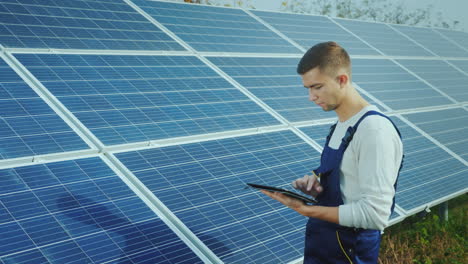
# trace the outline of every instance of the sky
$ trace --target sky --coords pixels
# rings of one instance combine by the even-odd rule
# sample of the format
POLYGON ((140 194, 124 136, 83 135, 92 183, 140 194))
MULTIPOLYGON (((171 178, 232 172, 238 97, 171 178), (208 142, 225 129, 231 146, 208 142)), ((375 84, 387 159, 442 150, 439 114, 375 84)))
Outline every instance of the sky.
MULTIPOLYGON (((468 0, 400 0, 407 8, 412 9, 425 8, 429 5, 433 5, 433 11, 437 12, 441 12, 444 19, 448 21, 459 20, 459 25, 455 29, 464 31, 468 33, 468 0)), ((249 1, 256 9, 271 10, 279 11, 281 4, 284 0, 251 0, 249 1)), ((397 3, 399 2, 393 1, 397 3)))

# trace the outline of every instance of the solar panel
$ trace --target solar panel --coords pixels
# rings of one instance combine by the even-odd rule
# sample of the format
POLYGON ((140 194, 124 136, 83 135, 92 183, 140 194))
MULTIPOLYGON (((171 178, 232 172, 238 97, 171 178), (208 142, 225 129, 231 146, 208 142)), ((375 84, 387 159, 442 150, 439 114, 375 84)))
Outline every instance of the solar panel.
POLYGON ((463 49, 456 45, 448 41, 438 33, 429 28, 425 28, 415 27, 400 25, 390 25, 392 27, 408 36, 415 41, 431 51, 435 54, 442 57, 468 57, 468 51, 463 49))
POLYGON ((398 119, 392 118, 402 133, 405 156, 404 165, 400 175, 396 197, 396 203, 405 210, 410 211, 414 209, 419 210, 428 204, 436 203, 436 201, 467 188, 468 182, 466 175, 468 167, 433 143, 409 126, 398 119))
POLYGON ((398 110, 422 107, 451 104, 452 102, 446 97, 418 79, 391 61, 382 59, 352 59, 353 67, 352 80, 369 93, 394 110, 398 110))
POLYGON ((468 101, 468 91, 466 88, 466 82, 468 82, 468 76, 467 76, 455 69, 444 61, 436 60, 398 60, 398 62, 416 74, 441 91, 445 93, 453 99, 459 102, 468 101))
POLYGON ((299 258, 302 254, 304 230, 306 218, 255 191, 245 189, 247 182, 277 186, 290 186, 292 180, 302 176, 313 168, 318 163, 318 153, 309 145, 289 130, 256 135, 230 138, 161 148, 119 153, 115 155, 142 182, 187 226, 218 256, 226 263, 283 263, 299 258))
POLYGON ((0 0, 0 42, 4 47, 38 48, 55 48, 130 50, 185 50, 182 46, 122 1, 106 0, 83 0, 63 1, 59 0, 25 1, 12 1, 0 0))
POLYGON ((45 101, 38 96, 15 71, 0 58, 0 159, 7 159, 44 154, 54 153, 77 150, 89 149, 88 145, 49 107, 45 101))
POLYGON ((327 135, 330 133, 330 128, 332 124, 328 124, 324 125, 319 125, 302 127, 299 129, 321 146, 324 147, 326 140, 327 135))
POLYGON ((450 64, 454 65, 464 72, 464 73, 468 75, 468 60, 451 60, 447 62, 452 63, 450 64))
POLYGON ((300 45, 305 49, 308 49, 314 45, 321 42, 333 40, 339 43, 352 55, 378 55, 378 52, 336 24, 327 17, 297 14, 291 14, 274 12, 260 11, 253 10, 252 13, 259 17, 273 26, 288 37, 300 45))
POLYGON ((162 222, 160 218, 143 203, 99 157, 87 158, 0 170, 2 181, 0 190, 0 260, 4 263, 146 263, 202 263, 200 259, 162 222))
POLYGON ((395 221, 467 191, 468 181, 467 108, 460 106, 468 102, 467 33, 438 29, 421 28, 274 12, 141 0, 40 0, 0 0, 0 82, 0 212, 0 263, 197 263, 220 260, 226 263, 284 263, 298 260, 303 254, 304 233, 306 218, 251 189, 244 189, 247 182, 291 188, 291 181, 317 167, 320 154, 294 132, 298 129, 322 146, 331 124, 304 127, 308 122, 325 123, 336 115, 321 110, 310 101, 295 68, 303 52, 283 36, 307 49, 317 43, 331 40, 339 42, 353 55, 353 82, 371 104, 385 103, 384 110, 402 111, 404 119, 393 118, 402 133, 406 157, 396 196, 398 210, 390 216, 395 221), (163 202, 143 200, 125 184, 135 181, 163 202), (55 161, 25 166, 23 157, 51 153, 55 161), (89 149, 95 135, 104 145, 102 158, 80 150, 89 149), (53 98, 43 99, 20 76, 44 86, 53 98), (77 135, 69 125, 78 119, 86 130, 77 135), (149 208, 167 207, 162 219, 149 208), (111 161, 120 162, 116 168, 132 175, 117 175, 111 161), (65 106, 51 109, 49 99, 65 106), (179 44, 181 39, 194 49, 186 50, 179 44), (274 117, 292 122, 290 129, 274 117), (8 66, 16 64, 20 77, 8 66), (152 139, 164 145, 149 146, 152 139), (257 98, 244 94, 247 90, 257 98), (201 240, 191 241, 194 235, 201 240))
POLYGON ((292 122, 335 117, 333 113, 324 111, 313 103, 308 100, 308 91, 304 88, 300 76, 295 72, 299 58, 264 58, 220 57, 208 57, 209 60, 264 102, 269 106, 288 120, 292 122))
POLYGON ((445 110, 408 114, 404 116, 425 132, 468 162, 468 111, 460 108, 459 108, 445 110))
MULTIPOLYGON (((418 45, 401 34, 397 32, 387 25, 382 23, 375 23, 341 19, 333 19, 370 44, 381 51, 386 55, 393 56, 433 56, 431 53, 422 48, 418 45)), ((348 47, 345 44, 344 47, 348 47)))
POLYGON ((449 39, 455 42, 466 50, 468 50, 468 33, 460 31, 451 30, 445 29, 433 29, 436 31, 440 33, 449 39))
POLYGON ((279 122, 197 58, 192 56, 145 56, 89 55, 29 54, 17 54, 15 55, 34 76, 38 79, 86 126, 106 145, 120 144, 232 130, 280 124, 279 122))
POLYGON ((244 52, 267 53, 302 53, 298 49, 240 9, 236 9, 215 7, 163 2, 140 0, 134 0, 133 2, 143 10, 174 33, 184 41, 198 51, 223 52, 244 52))

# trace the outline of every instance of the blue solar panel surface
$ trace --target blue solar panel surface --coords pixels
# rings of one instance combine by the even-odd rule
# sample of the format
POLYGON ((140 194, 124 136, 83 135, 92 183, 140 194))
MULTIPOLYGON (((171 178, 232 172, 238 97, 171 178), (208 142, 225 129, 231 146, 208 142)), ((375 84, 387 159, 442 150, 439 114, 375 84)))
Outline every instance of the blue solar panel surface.
POLYGON ((459 102, 468 101, 468 91, 466 88, 466 84, 468 81, 468 76, 460 72, 445 62, 438 60, 398 60, 399 63, 413 72, 441 91, 445 93, 453 99, 459 102))
POLYGON ((78 0, 68 1, 56 0, 26 1, 12 1, 0 0, 0 42, 4 47, 38 48, 56 48, 132 50, 185 50, 182 46, 121 0, 78 0))
POLYGON ((259 11, 252 11, 252 13, 259 17, 297 43, 305 49, 308 49, 314 45, 321 42, 333 40, 339 43, 352 55, 378 55, 378 52, 333 22, 328 17, 307 15, 259 11))
POLYGON ((453 41, 466 50, 468 50, 468 34, 467 32, 457 31, 445 29, 433 29, 436 31, 440 33, 452 41, 453 41))
POLYGON ((365 90, 385 104, 394 110, 398 110, 422 107, 451 104, 452 102, 446 97, 418 79, 390 60, 378 59, 353 59, 352 80, 365 90))
POLYGON ((302 255, 303 239, 306 218, 270 199, 257 191, 245 189, 245 183, 251 182, 260 184, 286 187, 291 185, 291 181, 302 176, 316 166, 318 161, 318 153, 310 146, 290 131, 277 132, 217 140, 153 149, 121 153, 115 154, 143 183, 217 255, 226 263, 284 263, 298 258, 302 255))
POLYGON ((459 191, 466 189, 468 185, 468 178, 465 176, 468 171, 468 167, 433 143, 405 123, 398 119, 392 118, 402 133, 405 156, 404 165, 400 175, 396 197, 396 203, 405 210, 415 209, 459 191))
POLYGON ((252 58, 230 57, 209 57, 208 59, 243 86, 284 117, 291 122, 302 121, 307 121, 315 119, 336 117, 333 112, 325 112, 318 106, 308 100, 308 91, 303 86, 301 78, 296 72, 297 63, 299 59, 295 58, 252 58))
POLYGON ((77 150, 88 149, 89 147, 47 104, 43 99, 42 99, 2 59, 0 59, 0 159, 6 159, 37 155, 77 150))
POLYGON ((198 51, 225 52, 244 52, 267 53, 301 53, 301 51, 240 9, 235 9, 174 3, 140 0, 134 0, 133 2, 143 10, 174 33, 184 41, 198 51))
POLYGON ((299 129, 316 142, 321 146, 324 147, 326 140, 327 135, 330 133, 330 129, 332 125, 333 124, 327 124, 325 125, 310 126, 302 127, 299 129))
POLYGON ((461 70, 466 74, 468 75, 468 60, 450 60, 449 62, 454 65, 461 70))
POLYGON ((405 115, 405 117, 425 132, 468 162, 468 111, 460 108, 446 110, 409 114, 405 115))
POLYGON ((415 41, 431 51, 437 55, 443 57, 468 57, 468 51, 450 42, 445 38, 435 31, 429 28, 423 28, 407 26, 397 25, 390 25, 392 27, 408 36, 415 41))
MULTIPOLYGON (((244 189, 246 181, 289 188, 292 181, 319 165, 319 153, 289 129, 277 132, 263 133, 133 151, 120 149, 116 157, 151 191, 216 255, 226 263, 285 263, 300 258, 303 253, 305 218, 254 190, 244 189)), ((72 160, 0 169, 0 263, 202 263, 201 259, 98 157, 84 158, 80 156, 72 160)), ((36 54, 27 51, 12 53, 60 102, 106 145, 169 139, 177 137, 271 126, 282 124, 195 56, 135 55, 36 54)), ((394 110, 401 110, 453 104, 440 90, 459 102, 468 102, 467 82, 468 34, 463 32, 380 24, 322 17, 251 10, 251 12, 306 49, 318 42, 333 40, 343 45, 351 55, 380 55, 360 38, 389 56, 434 56, 455 57, 450 62, 466 74, 439 59, 398 59, 400 63, 436 88, 432 88, 388 59, 353 59, 353 81, 366 92, 394 110), (429 52, 398 32, 400 32, 427 48, 429 52)), ((236 9, 143 0, 133 0, 135 4, 199 52, 224 52, 223 57, 204 56, 290 122, 309 121, 335 117, 334 113, 324 112, 310 101, 295 68, 300 58, 263 57, 262 53, 287 53, 300 56, 302 52, 241 9, 236 9), (251 57, 239 57, 225 52, 252 53, 251 57)), ((0 0, 0 45, 10 48, 103 49, 107 50, 186 51, 176 41, 122 0, 0 0)), ((44 154, 89 149, 88 145, 1 59, 0 67, 0 160, 44 154)), ((393 118, 402 133, 406 157, 396 196, 396 203, 409 214, 459 192, 466 191, 468 166, 398 118, 393 118)), ((405 118, 463 159, 468 161, 468 112, 464 107, 445 110, 404 114, 405 118)), ((306 134, 322 146, 329 131, 329 125, 299 127, 306 134)), ((400 216, 395 211, 390 219, 400 216)))
MULTIPOLYGON (((339 19, 334 19, 340 24, 385 54, 391 56, 433 56, 432 54, 390 27, 386 24, 358 21, 339 19)), ((342 46, 346 47, 348 46, 344 45, 342 46)))
POLYGON ((6 263, 124 263, 201 263, 200 259, 141 201, 100 158, 96 157, 0 170, 2 181, 0 191, 0 260, 6 263))
POLYGON ((189 56, 138 56, 92 55, 17 54, 16 56, 27 68, 35 76, 86 126, 106 145, 127 143, 239 129, 279 124, 279 122, 197 58, 189 56))

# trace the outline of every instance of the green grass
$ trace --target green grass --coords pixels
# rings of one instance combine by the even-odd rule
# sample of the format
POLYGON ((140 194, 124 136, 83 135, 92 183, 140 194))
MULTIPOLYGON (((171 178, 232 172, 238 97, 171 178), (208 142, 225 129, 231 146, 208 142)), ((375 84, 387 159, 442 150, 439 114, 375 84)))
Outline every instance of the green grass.
POLYGON ((379 262, 381 264, 409 263, 414 264, 468 264, 468 242, 467 238, 468 232, 468 194, 465 194, 449 201, 449 221, 440 222, 438 215, 438 206, 431 208, 431 212, 423 218, 419 216, 412 216, 397 224, 386 229, 382 239, 379 262))

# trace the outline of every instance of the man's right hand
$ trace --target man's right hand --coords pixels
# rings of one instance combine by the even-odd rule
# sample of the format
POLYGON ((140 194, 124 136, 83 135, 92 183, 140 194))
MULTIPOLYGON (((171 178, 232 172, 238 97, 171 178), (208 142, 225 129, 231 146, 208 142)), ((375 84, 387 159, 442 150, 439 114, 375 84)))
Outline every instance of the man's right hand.
POLYGON ((324 190, 323 189, 319 182, 317 177, 314 175, 309 175, 305 174, 304 177, 297 179, 296 180, 292 182, 292 186, 296 189, 297 189, 308 195, 315 197, 320 193, 324 190))

